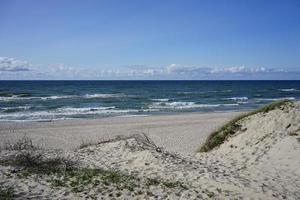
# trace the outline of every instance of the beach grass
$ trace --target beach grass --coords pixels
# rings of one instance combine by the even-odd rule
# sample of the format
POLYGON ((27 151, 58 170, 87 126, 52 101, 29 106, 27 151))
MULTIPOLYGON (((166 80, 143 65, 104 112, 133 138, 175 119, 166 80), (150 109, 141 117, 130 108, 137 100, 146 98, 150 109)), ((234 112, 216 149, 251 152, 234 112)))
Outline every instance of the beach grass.
POLYGON ((258 113, 266 113, 288 103, 291 103, 292 101, 284 99, 285 100, 281 100, 273 102, 257 109, 247 113, 239 115, 222 126, 215 131, 210 134, 203 145, 196 151, 199 152, 207 152, 217 147, 223 143, 229 136, 234 134, 239 130, 241 129, 241 125, 238 123, 242 120, 252 115, 254 115, 258 113))
POLYGON ((21 167, 27 170, 27 172, 44 174, 45 173, 55 173, 62 170, 64 171, 68 169, 72 169, 76 167, 77 163, 68 159, 64 157, 60 156, 60 152, 56 151, 53 151, 54 155, 52 156, 48 156, 48 151, 36 145, 34 145, 31 139, 25 135, 21 138, 13 143, 7 142, 3 149, 13 152, 10 156, 0 159, 0 164, 5 165, 16 166, 21 167))
MULTIPOLYGON (((111 193, 112 196, 120 196, 120 191, 126 190, 137 195, 144 193, 144 189, 149 189, 150 186, 157 186, 167 188, 177 188, 185 190, 189 188, 183 183, 178 181, 164 180, 159 177, 155 178, 139 177, 134 176, 129 173, 124 172, 114 169, 105 168, 105 163, 103 163, 103 168, 95 168, 82 166, 77 162, 66 157, 54 155, 50 156, 48 155, 55 150, 44 149, 34 144, 31 138, 25 136, 14 142, 8 142, 2 149, 10 152, 9 156, 0 159, 0 165, 16 167, 17 171, 16 172, 8 172, 6 176, 12 177, 14 173, 18 179, 27 179, 32 176, 47 177, 47 182, 54 188, 63 187, 71 189, 72 192, 77 193, 96 187, 100 188, 101 192, 108 193, 113 187, 116 193, 111 193)), ((136 135, 121 138, 119 137, 107 140, 102 140, 100 144, 124 139, 136 138, 139 142, 143 142, 144 145, 153 145, 150 139, 145 135, 140 136, 136 135)), ((0 188, 0 199, 11 199, 14 191, 10 188, 0 188)))
POLYGON ((4 187, 2 188, 1 186, 0 191, 0 199, 3 200, 10 200, 14 198, 14 189, 10 187, 4 187))

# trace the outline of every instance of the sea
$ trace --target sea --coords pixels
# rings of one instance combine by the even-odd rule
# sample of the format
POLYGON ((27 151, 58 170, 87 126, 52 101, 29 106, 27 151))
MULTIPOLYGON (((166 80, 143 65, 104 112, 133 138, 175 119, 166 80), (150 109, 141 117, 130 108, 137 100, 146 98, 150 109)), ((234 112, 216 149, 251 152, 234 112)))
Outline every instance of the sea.
POLYGON ((223 112, 247 110, 255 108, 269 103, 276 100, 285 99, 295 100, 300 99, 300 81, 0 81, 0 121, 42 121, 63 120, 81 118, 124 117, 135 117, 148 115, 165 114, 170 114, 182 112, 223 112))

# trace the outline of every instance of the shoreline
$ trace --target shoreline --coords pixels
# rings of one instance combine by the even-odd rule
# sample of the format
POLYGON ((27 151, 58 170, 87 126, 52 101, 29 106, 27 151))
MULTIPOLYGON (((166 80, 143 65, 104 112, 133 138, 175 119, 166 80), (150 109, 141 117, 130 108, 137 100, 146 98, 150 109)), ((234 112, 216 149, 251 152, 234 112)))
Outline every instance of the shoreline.
POLYGON ((172 112, 155 112, 148 114, 138 114, 118 115, 109 115, 105 116, 105 115, 92 118, 91 117, 81 118, 71 118, 43 119, 39 119, 33 120, 35 119, 29 120, 0 120, 0 126, 2 122, 3 123, 47 123, 63 121, 83 121, 96 120, 110 118, 132 118, 141 117, 162 116, 182 115, 191 114, 204 114, 225 113, 241 113, 248 112, 255 109, 256 108, 251 108, 247 109, 243 109, 229 110, 201 111, 192 111, 172 112))
POLYGON ((185 154, 193 154, 199 145, 205 140, 209 133, 220 126, 225 122, 238 115, 243 112, 237 111, 232 112, 195 112, 173 113, 169 114, 128 117, 106 117, 94 119, 79 119, 61 120, 45 122, 0 122, 0 142, 15 140, 25 134, 33 139, 37 144, 41 144, 47 147, 58 148, 68 150, 76 148, 83 143, 109 138, 118 135, 128 135, 138 133, 144 133, 149 134, 157 144, 165 148, 170 151, 185 154))

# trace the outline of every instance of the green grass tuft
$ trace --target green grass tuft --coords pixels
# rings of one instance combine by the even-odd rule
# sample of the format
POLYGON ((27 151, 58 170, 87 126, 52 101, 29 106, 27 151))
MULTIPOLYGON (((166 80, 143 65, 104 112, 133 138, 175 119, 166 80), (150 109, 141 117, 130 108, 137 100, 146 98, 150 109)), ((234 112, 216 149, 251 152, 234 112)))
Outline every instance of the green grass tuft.
POLYGON ((10 188, 0 188, 0 199, 3 200, 9 200, 13 199, 14 195, 14 191, 13 188, 9 187, 10 188))
POLYGON ((126 189, 130 191, 133 191, 140 186, 138 185, 139 179, 130 175, 125 174, 118 171, 98 169, 86 168, 78 168, 76 169, 70 169, 64 172, 60 172, 52 175, 54 175, 50 182, 53 187, 67 187, 71 188, 73 192, 80 192, 84 190, 86 186, 91 185, 95 186, 100 185, 102 186, 102 190, 107 190, 104 188, 110 185, 115 187, 120 190, 126 189))
POLYGON ((197 152, 207 152, 220 145, 231 135, 235 134, 237 131, 241 129, 241 125, 239 123, 241 120, 252 115, 259 113, 266 113, 288 103, 289 103, 293 102, 289 100, 279 100, 281 101, 276 101, 266 105, 251 112, 240 115, 228 122, 224 125, 215 131, 210 134, 205 142, 200 148, 197 152))
POLYGON ((155 185, 153 186, 158 185, 160 184, 160 181, 158 179, 154 178, 148 178, 146 182, 146 186, 150 186, 155 185))

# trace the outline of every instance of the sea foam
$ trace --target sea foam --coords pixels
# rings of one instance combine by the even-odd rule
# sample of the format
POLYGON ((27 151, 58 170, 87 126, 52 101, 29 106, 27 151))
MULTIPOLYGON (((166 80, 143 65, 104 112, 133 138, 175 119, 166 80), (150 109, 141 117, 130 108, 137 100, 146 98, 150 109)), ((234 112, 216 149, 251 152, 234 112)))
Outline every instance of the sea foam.
POLYGON ((294 88, 287 88, 285 89, 278 89, 281 91, 285 92, 289 92, 300 91, 300 90, 298 90, 294 88))

